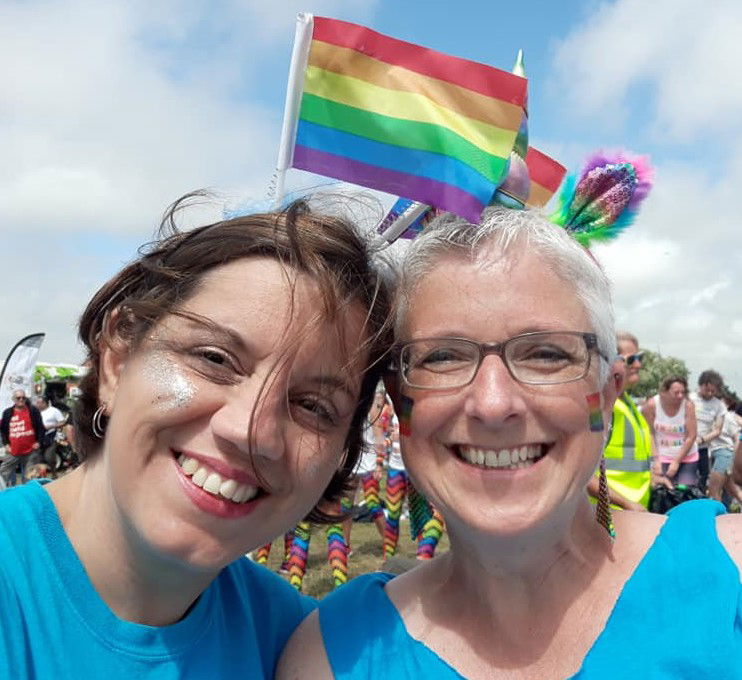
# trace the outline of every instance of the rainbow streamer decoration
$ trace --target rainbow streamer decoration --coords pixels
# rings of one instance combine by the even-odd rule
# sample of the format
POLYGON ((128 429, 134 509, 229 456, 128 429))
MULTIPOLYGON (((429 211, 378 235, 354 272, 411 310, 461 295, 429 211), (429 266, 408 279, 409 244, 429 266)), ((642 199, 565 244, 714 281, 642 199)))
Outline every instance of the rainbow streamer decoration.
POLYGON ((604 421, 602 412, 600 407, 601 405, 600 393, 594 393, 586 396, 589 412, 589 428, 591 432, 604 432, 604 421))
POLYGON ((346 583, 348 579, 348 547, 344 538, 341 525, 337 524, 332 524, 327 529, 327 548, 328 562, 331 568, 334 586, 336 588, 346 583))
POLYGON ((311 538, 311 527, 310 523, 306 521, 302 521, 294 528, 293 532, 294 536, 291 544, 289 562, 289 583, 297 590, 301 592, 304 577, 306 572, 308 557, 309 545, 311 538))
POLYGON ((290 73, 279 161, 278 200, 283 192, 283 175, 290 166, 390 193, 455 213, 475 224, 508 170, 508 160, 522 121, 526 102, 527 80, 521 76, 385 36, 360 25, 299 13, 290 73))

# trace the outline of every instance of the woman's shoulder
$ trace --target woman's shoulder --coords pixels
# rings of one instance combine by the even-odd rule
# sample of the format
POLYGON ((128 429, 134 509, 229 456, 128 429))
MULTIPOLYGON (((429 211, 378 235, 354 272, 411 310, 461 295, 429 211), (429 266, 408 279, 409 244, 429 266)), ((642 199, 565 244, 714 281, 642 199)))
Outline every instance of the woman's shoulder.
POLYGON ((373 621, 374 629, 385 626, 387 622, 379 620, 378 605, 386 598, 384 587, 393 576, 385 573, 368 573, 355 578, 324 598, 319 604, 318 609, 306 618, 293 634, 286 646, 279 662, 276 678, 280 680, 292 680, 308 677, 334 677, 333 669, 338 663, 338 654, 360 654, 360 649, 356 652, 355 647, 364 647, 369 629, 369 622, 373 621))
POLYGON ((302 678, 330 678, 334 676, 326 653, 319 621, 318 611, 314 611, 297 628, 286 645, 279 660, 275 676, 276 680, 298 680, 302 678))

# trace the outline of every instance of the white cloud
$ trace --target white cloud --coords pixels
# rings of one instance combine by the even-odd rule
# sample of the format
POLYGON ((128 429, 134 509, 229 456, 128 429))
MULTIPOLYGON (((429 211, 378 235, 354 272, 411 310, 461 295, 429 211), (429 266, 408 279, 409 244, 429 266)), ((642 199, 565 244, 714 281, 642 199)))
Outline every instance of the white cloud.
POLYGON ((738 67, 742 60, 742 5, 736 0, 715 0, 711 2, 696 0, 621 0, 603 4, 558 46, 556 57, 563 101, 573 107, 573 113, 621 117, 627 113, 626 94, 638 86, 645 86, 649 114, 658 136, 687 141, 708 133, 709 129, 740 129, 742 122, 738 114, 742 105, 742 89, 738 88, 738 67))
MULTIPOLYGON (((149 240, 164 208, 177 197, 195 188, 212 187, 242 196, 264 197, 275 164, 282 112, 281 105, 264 103, 282 100, 297 12, 307 7, 298 0, 271 3, 260 0, 106 0, 34 0, 0 4, 0 123, 0 233, 0 273, 5 284, 0 294, 3 323, 0 329, 0 355, 25 333, 41 329, 48 333, 41 359, 72 362, 80 358, 74 337, 74 322, 91 293, 135 252, 136 245, 149 240), (276 69, 275 92, 264 92, 266 67, 276 69)), ((319 14, 353 16, 361 22, 377 0, 317 0, 312 7, 319 14)))

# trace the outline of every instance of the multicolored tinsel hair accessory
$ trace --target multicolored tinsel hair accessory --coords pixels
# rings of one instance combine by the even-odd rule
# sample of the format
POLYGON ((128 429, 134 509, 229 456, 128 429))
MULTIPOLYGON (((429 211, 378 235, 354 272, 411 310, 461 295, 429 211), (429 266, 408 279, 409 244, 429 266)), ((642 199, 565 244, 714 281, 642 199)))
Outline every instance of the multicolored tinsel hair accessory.
POLYGON ((600 151, 588 159, 579 177, 572 175, 566 181, 558 197, 558 207, 550 217, 551 221, 565 228, 578 242, 587 247, 594 243, 613 239, 632 223, 638 211, 639 206, 648 194, 652 186, 653 171, 647 157, 630 155, 622 151, 608 153, 600 151))

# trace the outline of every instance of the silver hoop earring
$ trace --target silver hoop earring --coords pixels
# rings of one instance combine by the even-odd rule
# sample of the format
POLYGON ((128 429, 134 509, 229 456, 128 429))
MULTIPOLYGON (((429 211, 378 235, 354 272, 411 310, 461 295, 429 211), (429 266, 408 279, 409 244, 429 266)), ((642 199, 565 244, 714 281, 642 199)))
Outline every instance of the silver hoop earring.
POLYGON ((103 420, 106 416, 105 411, 106 405, 104 401, 98 408, 93 415, 91 422, 92 432, 96 438, 103 439, 105 434, 106 424, 103 420))

